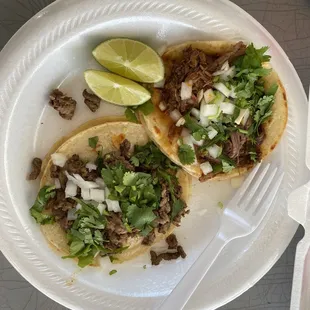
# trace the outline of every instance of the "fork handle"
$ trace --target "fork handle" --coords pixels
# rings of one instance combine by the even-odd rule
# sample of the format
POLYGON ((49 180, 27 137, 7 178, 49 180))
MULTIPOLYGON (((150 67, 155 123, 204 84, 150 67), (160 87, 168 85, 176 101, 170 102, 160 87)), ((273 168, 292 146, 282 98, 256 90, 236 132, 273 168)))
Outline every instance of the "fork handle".
POLYGON ((181 310, 185 305, 198 286, 224 247, 230 240, 223 239, 217 234, 201 254, 170 294, 163 302, 160 306, 158 310, 181 310))

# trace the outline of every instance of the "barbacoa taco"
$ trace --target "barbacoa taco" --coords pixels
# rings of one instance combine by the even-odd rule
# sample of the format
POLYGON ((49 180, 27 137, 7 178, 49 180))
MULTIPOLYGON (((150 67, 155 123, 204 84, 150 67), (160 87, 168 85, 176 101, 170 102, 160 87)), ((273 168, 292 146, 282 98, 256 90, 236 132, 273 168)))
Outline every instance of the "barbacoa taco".
POLYGON ((112 122, 96 125, 77 133, 64 142, 45 160, 39 193, 33 206, 30 210, 31 214, 41 226, 42 231, 50 245, 65 257, 77 259, 80 267, 97 264, 97 256, 108 256, 116 263, 131 259, 149 250, 151 245, 168 236, 176 226, 180 225, 181 218, 187 213, 187 202, 189 195, 190 177, 173 163, 150 141, 142 125, 126 122, 112 122))
POLYGON ((265 158, 275 147, 283 134, 287 120, 288 111, 285 91, 276 73, 269 64, 270 56, 266 55, 267 47, 257 49, 251 44, 247 46, 242 42, 196 41, 169 47, 162 57, 165 67, 165 80, 163 85, 154 85, 152 101, 155 106, 155 111, 147 116, 140 113, 140 119, 152 139, 171 160, 182 167, 193 176, 198 178, 202 181, 213 179, 222 180, 242 174, 252 167, 257 162, 265 158))

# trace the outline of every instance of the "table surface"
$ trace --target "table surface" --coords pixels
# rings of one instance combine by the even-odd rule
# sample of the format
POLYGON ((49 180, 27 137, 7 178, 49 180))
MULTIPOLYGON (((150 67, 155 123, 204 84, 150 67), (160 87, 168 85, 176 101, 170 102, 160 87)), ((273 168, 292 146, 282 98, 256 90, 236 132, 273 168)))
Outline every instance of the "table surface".
MULTIPOLYGON (((310 0, 234 0, 234 2, 248 12, 267 28, 285 50, 295 67, 306 90, 310 83, 310 0)), ((283 255, 271 270, 255 285, 240 297, 220 309, 222 310, 279 310, 289 309, 296 243, 303 237, 303 229, 300 228, 283 255)), ((51 300, 34 288, 20 276, 0 252, 0 310, 64 310, 65 308, 51 300)), ((27 20, 44 7, 54 0, 0 0, 0 48, 2 48, 11 37, 27 20)))

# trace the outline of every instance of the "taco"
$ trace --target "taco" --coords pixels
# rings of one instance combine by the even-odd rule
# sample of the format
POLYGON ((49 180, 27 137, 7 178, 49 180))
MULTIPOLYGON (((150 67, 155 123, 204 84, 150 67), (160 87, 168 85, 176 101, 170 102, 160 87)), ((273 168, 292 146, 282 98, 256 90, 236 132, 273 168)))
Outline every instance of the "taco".
POLYGON ((203 181, 211 179, 223 180, 245 173, 257 162, 265 158, 277 145, 286 127, 288 110, 285 91, 276 73, 269 64, 270 56, 266 55, 267 47, 256 49, 253 44, 246 46, 243 42, 195 41, 169 47, 162 57, 166 70, 164 83, 154 85, 152 96, 152 101, 155 107, 154 112, 146 116, 140 113, 140 118, 150 137, 171 160, 182 167, 193 176, 203 181))
POLYGON ((180 225, 181 219, 188 212, 186 203, 189 197, 190 177, 167 158, 148 137, 142 125, 128 122, 111 122, 96 125, 79 132, 72 136, 61 144, 57 150, 48 155, 41 180, 39 193, 30 213, 41 226, 42 231, 49 244, 66 258, 76 258, 80 267, 97 264, 97 256, 109 256, 112 262, 119 263, 131 259, 149 250, 150 246, 171 234, 174 228, 180 225))

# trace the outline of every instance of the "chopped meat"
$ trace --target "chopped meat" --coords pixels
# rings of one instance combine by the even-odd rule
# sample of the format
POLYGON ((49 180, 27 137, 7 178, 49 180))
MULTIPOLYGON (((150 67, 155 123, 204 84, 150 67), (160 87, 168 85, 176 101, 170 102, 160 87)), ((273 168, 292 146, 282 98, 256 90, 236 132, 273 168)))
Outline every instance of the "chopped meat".
POLYGON ((54 89, 50 95, 50 102, 49 102, 52 107, 59 112, 59 115, 63 118, 67 120, 71 120, 74 114, 76 107, 77 102, 71 97, 69 97, 63 94, 59 89, 54 89))
POLYGON ((126 138, 120 145, 120 155, 127 159, 127 160, 130 159, 131 155, 131 144, 126 138))
POLYGON ((236 44, 235 44, 232 50, 232 51, 226 53, 215 60, 209 68, 208 68, 210 72, 214 72, 215 71, 220 70, 220 69, 226 61, 229 61, 230 65, 237 57, 244 55, 246 50, 246 45, 241 41, 240 41, 236 44))
POLYGON ((212 164, 221 164, 221 160, 217 158, 214 158, 210 156, 209 155, 207 152, 199 152, 197 158, 198 156, 198 161, 201 163, 208 161, 209 162, 212 164))
POLYGON ((175 234, 173 234, 169 235, 166 239, 166 241, 168 245, 168 249, 176 249, 178 245, 178 242, 176 237, 175 234))
POLYGON ((38 176, 39 176, 41 171, 42 161, 40 158, 34 158, 32 161, 32 168, 31 173, 28 175, 27 179, 30 180, 36 180, 38 176))
POLYGON ((121 156, 116 152, 110 152, 104 156, 103 161, 105 164, 115 166, 113 165, 123 164, 126 169, 133 171, 135 170, 134 166, 127 160, 122 156, 121 156))
POLYGON ((52 163, 50 170, 50 177, 53 178, 59 178, 60 173, 61 169, 61 167, 57 166, 53 164, 52 163))
POLYGON ((236 131, 237 132, 232 132, 229 140, 225 143, 224 148, 224 152, 229 158, 234 159, 238 159, 239 155, 240 157, 240 152, 242 148, 247 141, 247 139, 246 135, 236 131))
POLYGON ((84 102, 92 112, 96 112, 100 106, 101 99, 97 96, 94 94, 89 93, 86 89, 83 92, 84 102))
POLYGON ((59 179, 61 186, 62 189, 65 189, 67 181, 67 176, 66 176, 64 171, 61 167, 54 165, 52 165, 50 169, 50 177, 54 179, 59 179))
POLYGON ((153 244, 155 240, 156 237, 155 232, 153 229, 142 241, 142 244, 145 245, 149 246, 153 244))
POLYGON ((187 255, 186 254, 182 246, 178 245, 177 247, 177 251, 183 259, 185 259, 187 255))
POLYGON ((75 154, 71 156, 72 157, 68 159, 64 167, 65 167, 65 171, 66 170, 71 174, 80 174, 82 168, 85 168, 85 163, 80 159, 79 155, 75 154))
POLYGON ((60 220, 66 217, 67 217, 67 213, 68 211, 76 206, 76 202, 72 199, 68 198, 65 198, 65 193, 63 189, 58 189, 54 198, 50 199, 47 205, 47 209, 49 209, 55 217, 56 220, 60 220))
POLYGON ((159 265, 162 259, 157 256, 156 252, 151 250, 150 253, 151 257, 151 261, 152 265, 159 265))
POLYGON ((68 230, 72 227, 73 223, 73 221, 70 221, 66 218, 68 217, 66 217, 62 218, 59 222, 60 226, 65 230, 67 231, 68 230))
POLYGON ((170 223, 170 219, 169 217, 169 222, 167 222, 164 224, 159 224, 158 228, 158 232, 163 234, 167 233, 167 232, 169 229, 171 224, 170 223))
POLYGON ((107 247, 111 249, 115 249, 120 247, 126 244, 127 241, 130 234, 127 230, 122 220, 121 215, 120 213, 110 212, 109 216, 107 218, 106 230, 105 231, 107 238, 110 241, 107 243, 107 247))

